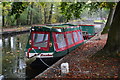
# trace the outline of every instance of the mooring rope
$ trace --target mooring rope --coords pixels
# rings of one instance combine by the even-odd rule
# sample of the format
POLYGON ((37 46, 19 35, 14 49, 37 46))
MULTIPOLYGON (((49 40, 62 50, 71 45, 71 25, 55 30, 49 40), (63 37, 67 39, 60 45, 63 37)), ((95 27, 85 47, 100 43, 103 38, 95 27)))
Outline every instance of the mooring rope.
MULTIPOLYGON (((42 62, 42 63, 48 67, 51 67, 41 59, 41 55, 40 54, 40 59, 42 62)), ((35 53, 37 53, 35 49, 33 48, 31 49, 33 49, 35 53)), ((39 53, 38 52, 38 54, 39 54, 39 53)))
MULTIPOLYGON (((46 65, 49 69, 50 66, 42 60, 41 56, 40 54, 40 59, 44 65, 46 65)), ((58 70, 62 70, 58 67, 56 68, 51 68, 57 70, 58 70), (57 69, 57 68, 58 68, 59 69, 57 69)), ((33 49, 36 54, 37 52, 34 48, 31 49, 33 49)), ((38 53, 38 54, 39 54, 40 53, 38 53)))

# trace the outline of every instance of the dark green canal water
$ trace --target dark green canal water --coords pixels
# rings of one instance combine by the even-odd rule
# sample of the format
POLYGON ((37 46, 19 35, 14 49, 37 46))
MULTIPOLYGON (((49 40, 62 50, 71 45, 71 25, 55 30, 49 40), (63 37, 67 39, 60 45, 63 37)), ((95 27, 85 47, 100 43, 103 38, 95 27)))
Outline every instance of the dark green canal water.
POLYGON ((22 79, 26 77, 26 65, 25 58, 26 60, 24 50, 25 50, 26 44, 28 39, 29 33, 25 33, 23 34, 19 34, 12 36, 11 35, 3 36, 2 37, 0 40, 0 48, 2 55, 0 55, 1 56, 0 58, 2 61, 1 65, 0 66, 1 67, 3 68, 1 69, 0 70, 0 71, 5 78, 22 78, 22 79))

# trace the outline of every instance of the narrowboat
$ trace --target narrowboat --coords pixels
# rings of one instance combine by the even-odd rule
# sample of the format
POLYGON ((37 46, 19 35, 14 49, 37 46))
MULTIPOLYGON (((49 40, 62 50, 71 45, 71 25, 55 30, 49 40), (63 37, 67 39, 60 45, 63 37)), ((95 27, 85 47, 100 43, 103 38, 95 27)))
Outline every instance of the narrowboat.
POLYGON ((48 59, 59 58, 64 56, 73 50, 77 47, 84 43, 84 39, 82 34, 81 27, 76 25, 71 25, 73 24, 69 25, 62 24, 58 25, 35 25, 31 27, 30 34, 27 44, 25 52, 26 52, 26 56, 29 58, 35 57, 36 58, 48 59))
POLYGON ((94 25, 79 25, 81 28, 83 32, 84 39, 88 39, 92 38, 95 34, 95 29, 94 25))

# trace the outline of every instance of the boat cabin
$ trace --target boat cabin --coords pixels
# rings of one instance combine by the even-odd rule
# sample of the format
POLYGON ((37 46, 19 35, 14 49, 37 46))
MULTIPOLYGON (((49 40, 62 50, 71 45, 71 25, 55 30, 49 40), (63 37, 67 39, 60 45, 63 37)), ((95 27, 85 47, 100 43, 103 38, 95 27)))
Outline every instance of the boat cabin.
POLYGON ((33 57, 46 58, 57 57, 61 57, 65 55, 76 48, 78 46, 82 44, 83 44, 84 40, 81 29, 80 30, 80 26, 74 25, 68 25, 62 24, 60 25, 35 25, 31 27, 31 31, 30 34, 26 48, 26 56, 29 58, 33 57))
POLYGON ((94 25, 79 25, 81 28, 83 32, 83 33, 89 34, 84 36, 88 36, 88 40, 89 39, 95 35, 95 30, 94 25), (87 32, 88 33, 86 33, 86 32, 87 32))

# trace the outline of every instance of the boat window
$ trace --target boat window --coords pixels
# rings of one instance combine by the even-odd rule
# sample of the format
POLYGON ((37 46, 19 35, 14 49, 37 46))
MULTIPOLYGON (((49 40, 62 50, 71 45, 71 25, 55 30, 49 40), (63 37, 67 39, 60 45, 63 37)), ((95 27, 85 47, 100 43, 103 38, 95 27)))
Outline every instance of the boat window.
POLYGON ((56 34, 56 37, 58 48, 61 48, 66 47, 66 42, 65 41, 64 34, 56 34))
POLYGON ((75 32, 73 32, 74 41, 76 42, 80 41, 78 39, 77 33, 75 32))
POLYGON ((47 47, 48 41, 48 34, 33 34, 33 42, 34 40, 33 44, 34 46, 39 47, 47 47))
POLYGON ((79 30, 78 33, 79 37, 80 35, 80 40, 83 40, 82 34, 79 30))
POLYGON ((73 43, 72 34, 71 33, 67 33, 66 36, 68 41, 68 45, 72 45, 73 43))

